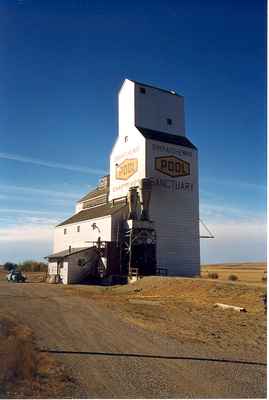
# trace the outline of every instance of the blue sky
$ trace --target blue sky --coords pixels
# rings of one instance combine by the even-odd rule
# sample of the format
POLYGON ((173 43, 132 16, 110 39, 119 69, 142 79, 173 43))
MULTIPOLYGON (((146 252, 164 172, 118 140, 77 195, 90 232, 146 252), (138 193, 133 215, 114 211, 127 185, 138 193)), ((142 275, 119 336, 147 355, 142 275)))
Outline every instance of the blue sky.
POLYGON ((117 93, 124 77, 164 88, 172 89, 185 96, 187 135, 199 149, 200 177, 200 213, 203 220, 217 237, 213 240, 202 240, 201 246, 202 262, 256 261, 265 259, 266 166, 266 3, 262 0, 221 0, 142 1, 42 0, 0 0, 0 140, 0 262, 22 260, 28 258, 40 259, 52 250, 53 225, 74 212, 74 202, 96 184, 99 177, 108 170, 109 155, 117 134, 117 93))

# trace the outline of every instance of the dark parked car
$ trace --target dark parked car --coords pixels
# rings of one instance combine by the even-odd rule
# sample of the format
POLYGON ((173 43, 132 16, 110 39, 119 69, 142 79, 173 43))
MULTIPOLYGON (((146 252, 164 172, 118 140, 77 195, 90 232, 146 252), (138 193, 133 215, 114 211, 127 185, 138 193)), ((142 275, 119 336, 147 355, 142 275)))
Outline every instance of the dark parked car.
POLYGON ((26 281, 26 277, 19 271, 12 270, 12 271, 8 273, 7 278, 7 279, 9 282, 13 282, 20 283, 18 282, 24 283, 26 281))

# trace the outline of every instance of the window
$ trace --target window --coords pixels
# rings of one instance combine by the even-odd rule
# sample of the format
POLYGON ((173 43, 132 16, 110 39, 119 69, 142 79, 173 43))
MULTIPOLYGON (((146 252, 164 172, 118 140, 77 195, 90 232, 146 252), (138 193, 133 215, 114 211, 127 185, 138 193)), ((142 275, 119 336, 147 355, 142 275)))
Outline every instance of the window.
POLYGON ((128 136, 124 136, 126 137, 124 139, 125 143, 128 142, 128 136))
POLYGON ((77 232, 80 232, 80 226, 77 226, 77 232))
POLYGON ((83 267, 86 265, 86 260, 83 258, 79 259, 78 260, 78 266, 83 267))
POLYGON ((168 125, 172 125, 172 119, 171 118, 167 118, 166 120, 168 125))
POLYGON ((67 233, 67 229, 64 229, 64 235, 68 234, 67 233))
POLYGON ((142 87, 140 87, 140 93, 145 94, 146 94, 146 89, 142 87))

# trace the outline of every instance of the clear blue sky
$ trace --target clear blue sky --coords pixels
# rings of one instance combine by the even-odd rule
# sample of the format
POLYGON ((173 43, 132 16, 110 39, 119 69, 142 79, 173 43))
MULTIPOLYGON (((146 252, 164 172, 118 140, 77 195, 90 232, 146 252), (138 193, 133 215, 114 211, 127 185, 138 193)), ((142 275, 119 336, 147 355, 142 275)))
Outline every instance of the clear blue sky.
POLYGON ((201 217, 217 237, 213 240, 202 240, 202 262, 265 260, 266 142, 266 2, 249 0, 105 1, 79 0, 0 0, 0 183, 0 262, 21 260, 27 258, 41 258, 52 250, 52 225, 74 212, 74 201, 90 189, 108 167, 109 154, 117 134, 117 92, 124 78, 133 79, 164 88, 172 89, 185 96, 187 135, 199 149, 200 171, 200 205, 201 217))

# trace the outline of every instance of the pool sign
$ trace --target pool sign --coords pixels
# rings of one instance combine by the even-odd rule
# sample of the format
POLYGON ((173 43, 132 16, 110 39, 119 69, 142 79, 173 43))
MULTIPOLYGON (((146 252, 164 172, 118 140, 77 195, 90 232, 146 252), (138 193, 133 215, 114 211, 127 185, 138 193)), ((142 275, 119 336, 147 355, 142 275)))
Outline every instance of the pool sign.
POLYGON ((116 179, 121 180, 127 180, 133 175, 137 172, 138 168, 138 159, 126 159, 116 167, 116 179))
POLYGON ((179 177, 186 176, 190 175, 190 163, 174 156, 165 156, 163 157, 159 157, 155 158, 155 169, 158 171, 171 177, 179 177))

